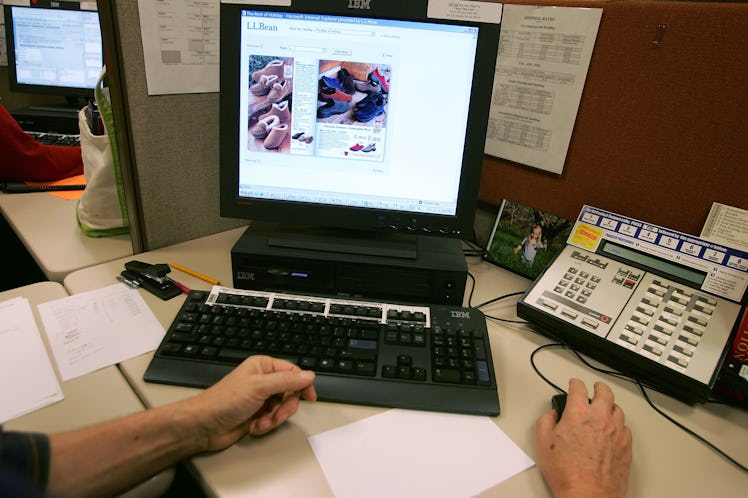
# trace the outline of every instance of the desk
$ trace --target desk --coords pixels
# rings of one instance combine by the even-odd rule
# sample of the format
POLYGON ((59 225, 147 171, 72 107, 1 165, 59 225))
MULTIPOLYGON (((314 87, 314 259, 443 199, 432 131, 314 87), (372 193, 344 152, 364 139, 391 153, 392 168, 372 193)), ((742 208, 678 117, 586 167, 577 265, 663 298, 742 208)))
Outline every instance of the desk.
MULTIPOLYGON (((748 476, 651 410, 635 386, 624 381, 604 376, 587 368, 569 353, 550 349, 536 356, 538 366, 547 377, 564 386, 570 376, 579 377, 590 386, 595 380, 604 380, 612 387, 634 435, 634 456, 629 493, 630 497, 697 496, 743 497, 748 483, 748 476)), ((295 417, 269 437, 252 440, 248 438, 220 453, 191 459, 193 469, 210 494, 218 496, 300 496, 331 497, 332 493, 307 441, 307 437, 382 412, 380 408, 319 402, 303 403, 295 417)), ((502 410, 494 422, 532 458, 536 458, 534 426, 536 418, 549 409, 552 389, 533 372, 529 360, 530 352, 549 341, 526 326, 489 321, 489 330, 502 410)), ((717 405, 688 406, 668 397, 653 393, 652 398, 661 408, 741 461, 748 462, 748 412, 717 405)), ((230 248, 243 232, 241 228, 141 254, 137 258, 152 263, 176 261, 231 285, 230 248)), ((528 286, 528 280, 471 257, 468 268, 478 282, 472 302, 476 304, 505 293, 522 290, 528 286)), ((158 406, 195 394, 194 389, 144 383, 142 377, 152 357, 149 353, 124 362, 120 368, 147 405, 158 406)), ((543 497, 551 496, 536 466, 483 493, 485 497, 543 497)), ((76 271, 64 279, 68 292, 77 293, 111 284, 123 266, 124 259, 76 271)), ((184 298, 180 297, 165 302, 141 290, 147 302, 165 328, 170 324, 184 298)), ((515 297, 490 306, 485 311, 492 315, 515 320, 515 297)), ((176 272, 171 275, 191 288, 209 289, 209 284, 176 272)))
POLYGON ((22 194, 0 194, 0 210, 48 279, 60 283, 68 273, 89 266, 132 255, 132 246, 129 234, 98 238, 89 237, 81 231, 76 222, 76 210, 77 200, 68 200, 46 193, 26 193, 22 194))
MULTIPOLYGON (((144 409, 143 405, 116 366, 110 366, 61 383, 64 398, 63 400, 7 422, 2 427, 7 430, 53 433, 67 431, 127 415, 144 409)), ((40 331, 44 330, 36 307, 41 303, 67 297, 68 293, 59 282, 40 282, 0 293, 0 301, 22 296, 29 300, 40 331)), ((149 498, 162 495, 173 480, 175 470, 167 469, 124 495, 120 498, 149 498)), ((49 356, 53 358, 46 336, 42 334, 49 356)))
MULTIPOLYGON (((64 400, 12 420, 4 424, 4 429, 52 432, 65 431, 145 409, 115 365, 111 366, 71 380, 61 383, 64 396, 64 400)), ((53 364, 54 360, 37 310, 39 304, 69 296, 63 286, 56 282, 40 282, 0 293, 0 302, 20 296, 28 299, 53 364)))

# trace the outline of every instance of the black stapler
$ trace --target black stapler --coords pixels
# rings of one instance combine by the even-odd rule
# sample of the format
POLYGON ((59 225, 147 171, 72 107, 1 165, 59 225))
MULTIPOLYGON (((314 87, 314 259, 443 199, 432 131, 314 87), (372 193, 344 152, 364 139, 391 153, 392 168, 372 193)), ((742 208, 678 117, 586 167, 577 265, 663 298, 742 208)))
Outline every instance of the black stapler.
POLYGON ((141 287, 163 300, 168 300, 182 294, 182 290, 166 275, 172 270, 167 264, 151 264, 134 260, 125 263, 125 268, 120 275, 122 280, 128 284, 135 287, 141 287))

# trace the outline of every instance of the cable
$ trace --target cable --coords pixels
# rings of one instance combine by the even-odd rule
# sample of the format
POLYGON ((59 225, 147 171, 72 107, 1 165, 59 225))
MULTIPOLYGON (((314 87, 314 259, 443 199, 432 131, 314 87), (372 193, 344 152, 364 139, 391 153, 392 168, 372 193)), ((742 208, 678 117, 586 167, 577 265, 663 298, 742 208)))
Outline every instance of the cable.
MULTIPOLYGON (((644 398, 653 410, 682 430, 711 449, 744 472, 748 472, 748 467, 742 464, 702 436, 690 429, 667 414, 654 404, 646 391, 645 386, 641 381, 614 370, 605 369, 593 365, 574 348, 562 342, 541 345, 531 353, 530 360, 533 369, 539 377, 559 392, 564 393, 565 391, 552 382, 540 372, 534 361, 534 356, 543 349, 554 348, 560 348, 571 352, 587 367, 600 373, 633 383, 638 386, 644 398)), ((646 386, 657 391, 653 386, 646 386)))
POLYGON ((516 320, 508 319, 497 317, 490 315, 488 315, 484 313, 484 316, 489 319, 500 322, 508 323, 523 324, 528 324, 529 322, 521 320, 516 320))
POLYGON ((667 414, 654 404, 650 398, 643 385, 637 380, 635 382, 638 386, 647 402, 655 411, 691 436, 698 440, 743 471, 748 473, 748 467, 742 464, 712 443, 700 435, 685 426, 667 414))
POLYGON ((467 276, 471 279, 472 283, 468 296, 468 307, 472 307, 471 302, 472 304, 472 297, 477 284, 475 277, 469 272, 468 272, 467 276))
POLYGON ((535 355, 539 352, 545 349, 554 348, 559 348, 566 349, 566 345, 559 343, 551 343, 540 346, 533 351, 530 356, 530 362, 533 369, 539 377, 560 393, 566 394, 566 391, 555 384, 549 379, 541 373, 539 369, 535 363, 535 355))
POLYGON ((514 296, 521 295, 525 293, 524 289, 523 291, 519 291, 505 294, 495 298, 489 300, 475 306, 475 308, 480 308, 506 298, 514 296))

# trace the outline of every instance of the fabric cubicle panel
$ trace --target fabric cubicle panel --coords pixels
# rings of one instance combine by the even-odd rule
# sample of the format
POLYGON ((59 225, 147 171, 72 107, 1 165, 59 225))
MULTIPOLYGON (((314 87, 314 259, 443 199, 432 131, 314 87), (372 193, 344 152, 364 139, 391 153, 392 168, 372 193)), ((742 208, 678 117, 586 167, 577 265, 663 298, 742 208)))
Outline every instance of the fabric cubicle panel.
POLYGON ((132 156, 122 166, 129 169, 125 180, 131 182, 126 187, 129 213, 136 210, 137 232, 133 234, 140 242, 137 252, 151 250, 244 225, 246 221, 221 218, 219 214, 218 161, 218 143, 219 93, 208 93, 148 96, 138 9, 138 3, 109 0, 98 0, 99 9, 105 17, 112 17, 113 33, 102 33, 107 51, 107 38, 113 41, 110 52, 117 52, 111 58, 118 64, 107 68, 116 91, 112 98, 122 98, 120 118, 126 125, 129 136, 126 152, 132 156))
POLYGON ((503 197, 575 220, 584 203, 688 233, 699 234, 713 201, 748 209, 748 138, 748 84, 748 4, 687 2, 509 0, 517 4, 600 7, 604 9, 594 51, 563 173, 556 175, 485 155, 480 192, 480 201, 497 206, 503 197), (659 24, 666 24, 658 47, 654 43, 659 24))

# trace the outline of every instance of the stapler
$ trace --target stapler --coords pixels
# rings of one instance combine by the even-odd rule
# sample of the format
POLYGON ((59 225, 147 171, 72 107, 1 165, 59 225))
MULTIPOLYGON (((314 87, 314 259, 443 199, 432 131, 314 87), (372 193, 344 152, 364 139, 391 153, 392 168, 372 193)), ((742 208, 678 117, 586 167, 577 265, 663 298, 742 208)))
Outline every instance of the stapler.
POLYGON ((179 295, 183 292, 167 275, 171 270, 167 264, 151 264, 135 260, 125 263, 125 268, 120 275, 121 279, 132 286, 141 287, 163 300, 168 300, 179 295))

